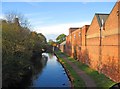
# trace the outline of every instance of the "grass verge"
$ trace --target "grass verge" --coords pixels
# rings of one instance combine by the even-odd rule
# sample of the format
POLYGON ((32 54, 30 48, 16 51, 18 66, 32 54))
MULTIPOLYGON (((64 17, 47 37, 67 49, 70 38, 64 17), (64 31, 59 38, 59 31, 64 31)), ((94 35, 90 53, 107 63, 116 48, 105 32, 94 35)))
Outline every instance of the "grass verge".
POLYGON ((62 64, 67 71, 70 71, 66 73, 70 73, 68 74, 71 80, 72 85, 74 88, 75 89, 80 89, 78 88, 83 89, 87 89, 85 87, 85 83, 80 77, 74 70, 63 58, 60 52, 57 52, 55 53, 58 58, 58 61, 59 59, 60 63, 62 63, 62 64))
MULTIPOLYGON (((115 82, 111 80, 103 74, 99 73, 97 72, 99 71, 96 71, 90 68, 86 65, 82 63, 77 61, 77 60, 74 59, 59 51, 60 52, 57 52, 59 56, 60 54, 61 59, 60 57, 61 60, 63 56, 67 57, 68 60, 72 62, 76 65, 87 74, 94 80, 98 88, 101 89, 101 88, 104 89, 110 89, 108 88, 115 84, 115 82)), ((64 61, 64 60, 63 59, 63 61, 64 61)))

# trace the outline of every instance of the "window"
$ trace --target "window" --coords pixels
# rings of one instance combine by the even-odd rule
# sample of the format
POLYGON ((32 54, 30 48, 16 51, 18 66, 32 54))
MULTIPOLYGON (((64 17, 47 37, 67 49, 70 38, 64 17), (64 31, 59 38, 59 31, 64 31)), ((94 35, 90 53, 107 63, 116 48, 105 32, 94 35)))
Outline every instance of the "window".
POLYGON ((104 23, 104 22, 103 18, 102 21, 102 27, 104 23))
POLYGON ((79 36, 80 38, 81 34, 79 31, 79 36))
POLYGON ((74 38, 76 38, 76 35, 74 33, 74 38))

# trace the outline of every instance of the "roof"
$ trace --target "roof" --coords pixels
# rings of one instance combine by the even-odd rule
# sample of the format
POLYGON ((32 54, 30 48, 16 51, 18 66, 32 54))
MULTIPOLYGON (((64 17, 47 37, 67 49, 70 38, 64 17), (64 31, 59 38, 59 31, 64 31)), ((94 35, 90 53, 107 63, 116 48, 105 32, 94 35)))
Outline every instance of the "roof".
POLYGON ((78 29, 80 28, 76 27, 72 27, 70 28, 69 29, 69 34, 77 30, 78 29))
POLYGON ((102 26, 106 21, 109 15, 110 14, 106 14, 96 13, 95 15, 97 18, 99 26, 102 27, 102 26))
POLYGON ((69 29, 79 29, 79 27, 72 27, 69 29))
POLYGON ((65 41, 60 44, 61 45, 65 45, 66 43, 66 41, 65 41))

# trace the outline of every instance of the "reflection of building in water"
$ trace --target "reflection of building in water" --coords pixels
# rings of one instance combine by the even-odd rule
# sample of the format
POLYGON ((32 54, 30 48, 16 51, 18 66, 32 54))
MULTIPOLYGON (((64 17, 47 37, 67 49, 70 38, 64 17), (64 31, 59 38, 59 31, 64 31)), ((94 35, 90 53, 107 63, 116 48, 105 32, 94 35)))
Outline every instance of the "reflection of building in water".
POLYGON ((49 59, 51 59, 55 56, 51 53, 49 54, 47 55, 49 55, 49 59))
POLYGON ((48 59, 48 57, 44 55, 42 55, 42 59, 41 62, 43 67, 46 66, 48 59))
POLYGON ((42 55, 42 58, 38 56, 36 57, 32 57, 35 59, 32 59, 36 61, 33 61, 34 66, 33 67, 34 72, 33 73, 33 80, 36 79, 37 79, 37 78, 42 71, 46 65, 48 60, 48 57, 44 55, 42 55))

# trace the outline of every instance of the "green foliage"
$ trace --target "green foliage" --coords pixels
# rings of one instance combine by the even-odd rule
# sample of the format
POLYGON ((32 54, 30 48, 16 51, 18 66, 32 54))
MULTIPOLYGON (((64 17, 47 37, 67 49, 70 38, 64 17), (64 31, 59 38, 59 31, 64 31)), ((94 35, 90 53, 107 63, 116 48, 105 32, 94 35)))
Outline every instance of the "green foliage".
POLYGON ((102 86, 102 89, 108 89, 113 85, 116 83, 114 82, 104 75, 105 74, 98 73, 98 71, 96 71, 92 69, 91 69, 86 65, 82 63, 76 62, 75 60, 75 63, 78 67, 84 71, 90 76, 93 78, 99 88, 97 89, 101 89, 102 86))
POLYGON ((32 32, 27 28, 22 27, 15 24, 16 23, 11 23, 6 21, 2 21, 2 75, 3 87, 17 86, 22 80, 24 75, 26 75, 28 72, 28 68, 31 67, 32 69, 32 64, 30 60, 32 55, 32 51, 40 51, 38 52, 42 53, 42 49, 44 49, 46 44, 47 44, 46 39, 41 33, 32 32))
POLYGON ((66 55, 59 51, 57 52, 55 52, 57 56, 61 62, 62 64, 63 62, 63 64, 68 71, 69 69, 69 71, 71 78, 73 78, 72 84, 74 88, 75 89, 80 89, 78 88, 83 89, 87 89, 85 87, 85 83, 82 79, 75 71, 63 58, 63 56, 67 56, 66 55))
POLYGON ((49 45, 53 46, 54 42, 55 43, 51 38, 48 42, 49 45))
POLYGON ((69 60, 75 64, 76 65, 87 74, 94 80, 97 85, 98 89, 102 89, 100 88, 105 89, 110 89, 108 88, 115 84, 115 82, 111 80, 103 74, 99 73, 97 73, 99 72, 94 70, 90 68, 88 68, 90 67, 86 65, 80 62, 79 62, 73 58, 70 57, 63 53, 61 54, 65 56, 66 56, 68 60, 69 60))
MULTIPOLYGON (((66 63, 63 63, 67 66, 65 67, 70 70, 70 72, 76 80, 80 78, 77 78, 77 76, 75 72, 70 66, 70 64, 69 66, 63 58, 63 56, 66 56, 68 60, 78 66, 78 68, 79 68, 85 72, 87 74, 94 80, 97 85, 97 88, 100 89, 109 89, 113 84, 114 86, 115 82, 111 80, 103 74, 99 73, 97 73, 99 72, 94 70, 90 68, 88 68, 90 67, 86 65, 80 62, 79 62, 73 58, 70 57, 66 55, 66 54, 59 51, 57 52, 56 53, 58 58, 59 58, 66 63)), ((81 84, 77 85, 78 83, 75 82, 73 83, 76 87, 80 85, 81 84)), ((82 85, 83 84, 84 84, 84 82, 83 80, 80 80, 82 85)), ((85 86, 85 85, 82 87, 84 88, 85 86)))
POLYGON ((60 34, 56 39, 57 43, 61 44, 62 42, 66 40, 66 35, 64 34, 60 34))

